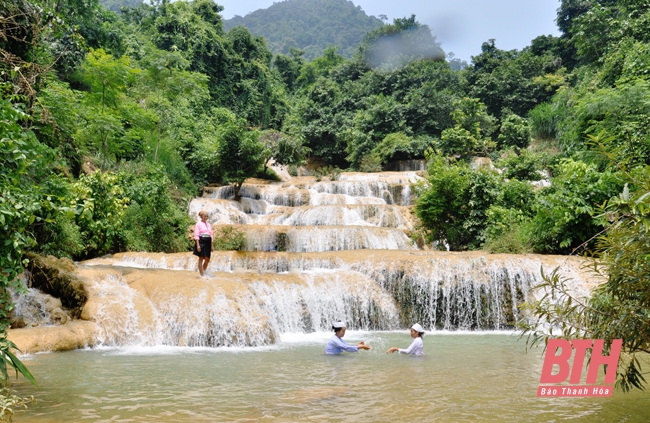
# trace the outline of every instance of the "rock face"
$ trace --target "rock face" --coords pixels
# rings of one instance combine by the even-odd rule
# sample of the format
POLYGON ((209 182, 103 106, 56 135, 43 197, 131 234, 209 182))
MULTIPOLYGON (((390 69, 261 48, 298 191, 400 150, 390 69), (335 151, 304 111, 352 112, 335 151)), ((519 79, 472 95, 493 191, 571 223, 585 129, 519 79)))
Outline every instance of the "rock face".
POLYGON ((28 254, 29 264, 27 269, 30 275, 28 282, 28 286, 35 288, 60 299, 63 307, 69 310, 73 318, 78 318, 84 305, 88 299, 88 295, 82 281, 74 274, 75 266, 71 260, 64 258, 60 259, 52 256, 44 257, 33 254, 28 254))
POLYGON ((75 273, 77 269, 74 263, 68 259, 61 259, 50 256, 44 257, 28 253, 29 265, 25 273, 27 277, 25 282, 28 288, 26 293, 12 297, 15 306, 8 336, 23 353, 31 353, 51 351, 64 351, 96 345, 97 325, 93 322, 72 320, 81 316, 81 312, 88 299, 88 293, 83 281, 75 273))
POLYGON ((72 319, 68 312, 63 308, 61 300, 50 295, 41 292, 35 289, 29 289, 27 293, 19 295, 12 295, 12 299, 14 303, 14 316, 11 320, 11 327, 14 328, 32 327, 44 325, 60 325, 65 324, 72 319))
POLYGON ((60 326, 45 326, 17 329, 12 329, 8 331, 8 338, 15 343, 21 352, 27 354, 40 352, 57 351, 66 351, 95 346, 97 337, 97 326, 94 322, 82 321, 76 320, 60 326))

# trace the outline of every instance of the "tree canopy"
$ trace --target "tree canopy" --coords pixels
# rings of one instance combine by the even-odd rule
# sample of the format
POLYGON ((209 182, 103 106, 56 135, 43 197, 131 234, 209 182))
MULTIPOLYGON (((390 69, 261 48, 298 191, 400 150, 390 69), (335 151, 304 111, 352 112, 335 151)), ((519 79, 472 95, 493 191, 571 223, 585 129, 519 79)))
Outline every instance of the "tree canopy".
POLYGON ((275 54, 289 54, 291 48, 303 50, 306 59, 310 60, 320 56, 327 47, 331 45, 339 47, 340 54, 349 58, 354 54, 359 43, 367 33, 381 26, 383 21, 373 16, 369 16, 358 6, 354 6, 353 1, 343 0, 285 0, 276 2, 266 9, 259 9, 243 17, 237 16, 225 21, 225 28, 229 30, 238 26, 242 26, 248 29, 253 34, 264 37, 270 50, 275 54))
MULTIPOLYGON (((425 159, 428 167, 413 210, 420 222, 413 239, 426 248, 591 255, 597 258, 595 268, 607 280, 582 307, 541 302, 532 305, 533 314, 556 326, 568 321, 576 330, 565 336, 623 337, 626 361, 619 379, 625 388, 644 385, 633 355, 648 350, 647 184, 650 161, 650 38, 647 31, 650 7, 644 2, 563 0, 557 13, 561 36, 540 35, 521 51, 499 49, 496 40, 486 40, 468 65, 445 55, 431 30, 411 15, 385 24, 344 0, 289 0, 243 18, 224 22, 221 6, 210 0, 105 3, 120 13, 105 8, 97 0, 0 0, 0 193, 0 229, 5 243, 0 246, 0 335, 4 334, 11 306, 5 288, 19 288, 15 277, 24 269, 26 251, 82 259, 120 251, 183 251, 189 247, 183 229, 190 223, 183 207, 205 184, 234 184, 236 198, 246 177, 271 177, 265 163, 300 164, 309 154, 328 165, 356 171, 378 171, 394 160, 425 159), (274 35, 264 35, 234 22, 247 20, 268 27, 274 35)), ((562 293, 562 278, 550 272, 546 287, 562 293)))

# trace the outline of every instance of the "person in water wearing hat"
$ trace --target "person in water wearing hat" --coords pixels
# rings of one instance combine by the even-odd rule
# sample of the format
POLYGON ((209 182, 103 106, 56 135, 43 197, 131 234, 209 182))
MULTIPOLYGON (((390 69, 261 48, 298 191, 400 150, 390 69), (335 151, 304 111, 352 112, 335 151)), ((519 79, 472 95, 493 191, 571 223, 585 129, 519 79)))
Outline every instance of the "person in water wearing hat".
POLYGON ((422 337, 424 334, 424 330, 421 325, 416 323, 412 326, 410 330, 410 334, 413 340, 410 346, 406 349, 402 349, 395 347, 393 347, 387 350, 387 354, 395 352, 399 352, 399 354, 416 355, 424 355, 423 348, 423 342, 422 337))
POLYGON ((343 351, 352 352, 356 352, 360 349, 369 350, 370 346, 366 345, 363 341, 359 342, 356 346, 352 346, 345 343, 341 338, 345 335, 346 329, 345 323, 339 321, 334 323, 332 327, 334 331, 334 335, 332 337, 328 342, 325 349, 325 354, 339 354, 343 351))

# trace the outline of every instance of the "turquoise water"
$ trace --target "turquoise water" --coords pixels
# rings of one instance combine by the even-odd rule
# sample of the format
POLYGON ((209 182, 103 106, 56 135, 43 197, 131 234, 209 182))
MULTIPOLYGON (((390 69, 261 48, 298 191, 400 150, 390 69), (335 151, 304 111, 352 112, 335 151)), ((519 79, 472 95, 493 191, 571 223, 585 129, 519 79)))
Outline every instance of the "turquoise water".
POLYGON ((426 357, 410 357, 384 353, 390 346, 407 347, 411 341, 407 332, 348 332, 344 339, 351 343, 363 340, 372 345, 373 350, 328 357, 322 353, 330 333, 285 335, 280 344, 271 347, 238 349, 208 349, 161 347, 84 350, 28 356, 25 360, 39 382, 40 389, 36 390, 22 381, 13 385, 20 394, 37 396, 38 403, 16 415, 15 422, 406 422, 559 422, 650 422, 650 394, 637 392, 628 395, 616 390, 611 398, 539 398, 535 396, 543 361, 539 350, 525 353, 525 341, 503 334, 432 334, 424 337, 426 357))

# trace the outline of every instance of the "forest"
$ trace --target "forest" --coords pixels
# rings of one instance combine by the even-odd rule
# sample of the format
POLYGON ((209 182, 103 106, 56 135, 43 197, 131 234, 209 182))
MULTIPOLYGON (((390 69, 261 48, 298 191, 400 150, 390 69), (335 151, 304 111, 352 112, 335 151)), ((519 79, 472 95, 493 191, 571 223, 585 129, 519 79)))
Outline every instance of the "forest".
MULTIPOLYGON (((351 54, 332 44, 315 58, 293 45, 272 54, 273 43, 240 26, 225 30, 221 6, 209 0, 156 1, 112 12, 95 0, 0 0, 0 192, 0 303, 0 333, 6 333, 11 304, 7 288, 18 288, 28 252, 80 260, 122 251, 189 251, 187 229, 193 222, 186 213, 187 202, 207 184, 234 184, 236 192, 247 177, 274 178, 265 167, 271 157, 294 171, 310 157, 316 157, 331 169, 376 172, 395 160, 427 159, 427 182, 418 187, 419 199, 413 210, 421 223, 411 236, 418 245, 457 251, 482 249, 494 253, 582 254, 599 258, 608 278, 585 315, 569 303, 564 311, 590 328, 593 338, 622 335, 633 351, 649 351, 650 176, 650 5, 641 1, 561 0, 557 20, 562 36, 539 35, 524 50, 500 50, 495 40, 486 40, 469 64, 448 59, 428 27, 408 16, 368 31, 351 54)), ((627 386, 640 386, 643 377, 632 365, 627 386)))
POLYGON ((252 12, 243 17, 237 16, 224 21, 224 26, 227 31, 239 25, 249 29, 252 34, 264 37, 270 51, 275 54, 289 54, 291 48, 303 50, 303 58, 310 60, 322 55, 324 50, 330 45, 337 45, 339 54, 347 58, 352 57, 365 34, 382 26, 382 20, 372 16, 367 16, 360 7, 347 0, 289 0, 274 3, 270 7, 252 12))

